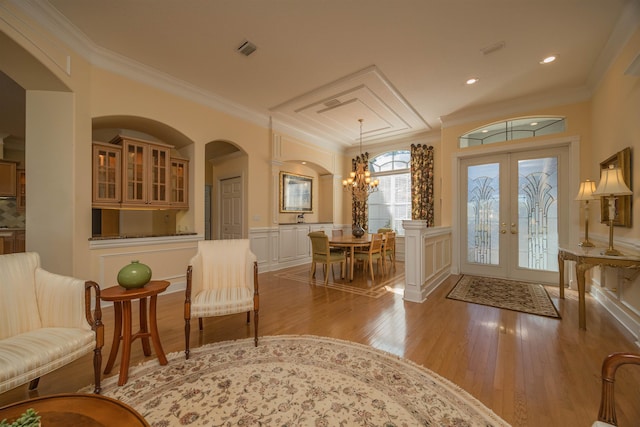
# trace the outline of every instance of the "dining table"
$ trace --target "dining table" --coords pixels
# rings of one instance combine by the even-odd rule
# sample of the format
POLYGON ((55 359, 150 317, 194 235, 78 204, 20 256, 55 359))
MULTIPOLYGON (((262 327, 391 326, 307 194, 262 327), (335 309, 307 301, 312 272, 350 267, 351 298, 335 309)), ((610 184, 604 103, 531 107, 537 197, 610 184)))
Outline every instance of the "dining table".
POLYGON ((349 251, 350 265, 349 276, 349 280, 353 281, 354 274, 355 248, 367 248, 371 243, 372 237, 372 233, 366 233, 360 237, 356 237, 352 235, 343 235, 341 236, 329 237, 329 243, 330 247, 347 248, 349 251))

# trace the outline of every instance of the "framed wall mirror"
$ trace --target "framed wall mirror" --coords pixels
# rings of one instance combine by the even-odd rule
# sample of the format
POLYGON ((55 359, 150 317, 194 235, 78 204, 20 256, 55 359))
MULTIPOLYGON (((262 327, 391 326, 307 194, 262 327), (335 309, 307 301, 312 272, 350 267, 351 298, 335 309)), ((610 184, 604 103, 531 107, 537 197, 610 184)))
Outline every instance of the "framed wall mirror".
POLYGON ((280 213, 313 213, 313 207, 312 202, 313 198, 313 178, 308 176, 301 175, 285 172, 280 172, 280 213))
MULTIPOLYGON (((610 165, 621 168, 625 183, 632 191, 631 148, 627 147, 608 158, 600 163, 600 170, 607 169, 610 165)), ((614 226, 632 227, 632 195, 627 196, 620 196, 616 197, 616 216, 613 223, 614 226)), ((601 223, 609 224, 609 220, 608 197, 600 197, 601 207, 601 223)))

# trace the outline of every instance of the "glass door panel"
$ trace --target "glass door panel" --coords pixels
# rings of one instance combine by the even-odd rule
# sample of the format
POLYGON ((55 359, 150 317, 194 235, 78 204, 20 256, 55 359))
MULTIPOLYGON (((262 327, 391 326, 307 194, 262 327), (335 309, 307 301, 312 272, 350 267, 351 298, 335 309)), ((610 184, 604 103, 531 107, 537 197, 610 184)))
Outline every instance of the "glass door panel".
POLYGON ((491 163, 479 165, 469 166, 467 172, 467 263, 498 265, 500 245, 499 238, 499 224, 498 220, 500 216, 499 209, 500 203, 499 190, 500 186, 499 179, 500 163, 491 163))

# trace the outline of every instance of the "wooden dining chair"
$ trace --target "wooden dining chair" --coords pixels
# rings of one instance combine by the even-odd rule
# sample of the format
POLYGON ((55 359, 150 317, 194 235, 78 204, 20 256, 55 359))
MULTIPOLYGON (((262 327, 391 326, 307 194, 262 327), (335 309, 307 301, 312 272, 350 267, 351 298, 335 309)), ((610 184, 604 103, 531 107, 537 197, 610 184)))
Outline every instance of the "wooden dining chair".
POLYGON ((380 233, 371 234, 371 242, 367 250, 354 250, 354 257, 356 261, 364 261, 365 273, 369 268, 372 281, 374 280, 373 261, 375 260, 377 265, 380 265, 377 271, 381 270, 384 275, 384 257, 382 249, 383 237, 380 233))
POLYGON ((383 243, 383 262, 385 271, 387 271, 386 264, 386 260, 389 256, 389 261, 393 268, 396 272, 396 256, 395 252, 396 246, 396 234, 393 230, 389 232, 386 232, 385 237, 383 243))
POLYGON ((325 286, 328 282, 328 269, 335 263, 340 263, 341 271, 341 278, 344 278, 346 267, 346 251, 335 248, 330 248, 328 236, 322 231, 308 233, 308 237, 311 239, 312 249, 312 261, 310 274, 311 278, 315 277, 317 263, 323 264, 323 269, 325 280, 325 286))

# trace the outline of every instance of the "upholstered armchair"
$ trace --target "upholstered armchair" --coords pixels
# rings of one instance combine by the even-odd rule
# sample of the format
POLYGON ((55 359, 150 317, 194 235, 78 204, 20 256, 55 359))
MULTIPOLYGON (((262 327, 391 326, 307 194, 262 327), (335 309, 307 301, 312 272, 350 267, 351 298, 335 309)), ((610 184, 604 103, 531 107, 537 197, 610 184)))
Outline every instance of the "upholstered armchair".
POLYGON ((591 427, 604 427, 617 426, 617 421, 615 405, 614 387, 615 381, 615 375, 617 370, 621 365, 628 364, 640 365, 640 354, 632 353, 614 353, 607 356, 603 362, 602 367, 602 372, 601 376, 602 380, 601 402, 597 420, 591 427))
POLYGON ((247 323, 250 323, 250 311, 254 310, 254 345, 258 345, 259 298, 258 285, 258 272, 256 256, 251 252, 248 238, 235 240, 209 240, 199 241, 196 255, 191 259, 187 271, 187 280, 186 295, 184 307, 185 331, 185 357, 189 359, 190 347, 190 322, 192 318, 198 318, 200 331, 203 331, 203 318, 228 315, 247 312, 247 323))
POLYGON ((324 280, 325 285, 328 284, 328 269, 335 263, 340 263, 341 269, 341 278, 344 278, 344 275, 346 263, 346 251, 336 248, 330 248, 328 236, 322 231, 317 231, 308 233, 312 246, 312 261, 310 273, 311 278, 315 277, 317 263, 321 263, 323 267, 325 282, 324 280))
POLYGON ((104 337, 100 306, 100 289, 96 283, 51 273, 41 268, 39 255, 34 252, 0 255, 0 393, 30 382, 29 390, 37 388, 40 377, 93 351, 94 393, 100 393, 101 366, 104 337), (95 308, 93 314, 91 309, 92 301, 95 308))

